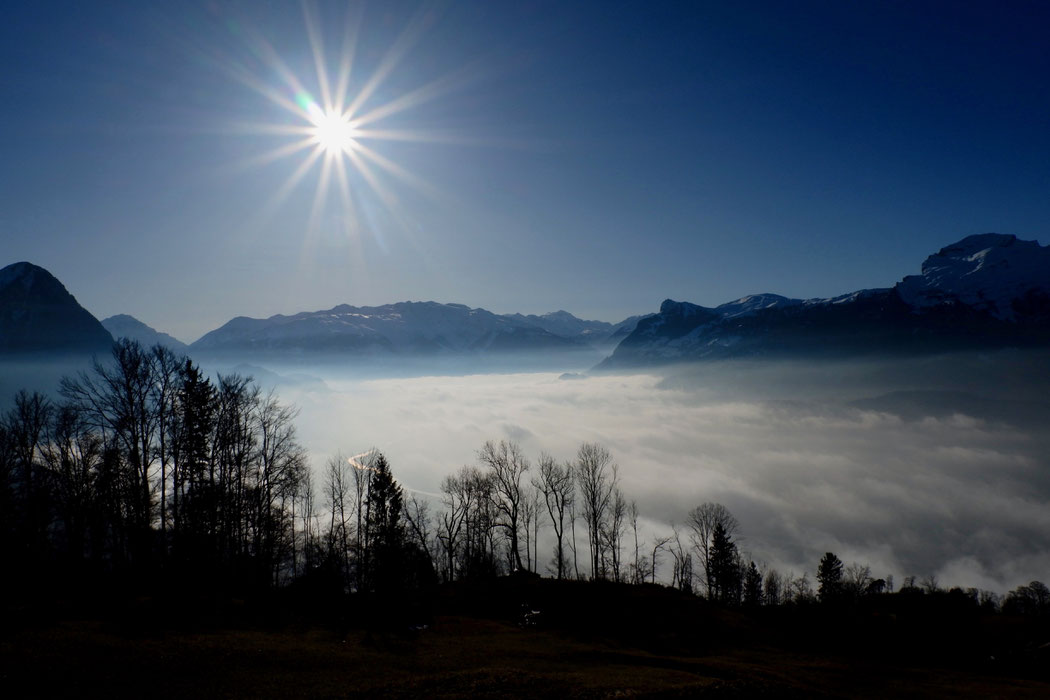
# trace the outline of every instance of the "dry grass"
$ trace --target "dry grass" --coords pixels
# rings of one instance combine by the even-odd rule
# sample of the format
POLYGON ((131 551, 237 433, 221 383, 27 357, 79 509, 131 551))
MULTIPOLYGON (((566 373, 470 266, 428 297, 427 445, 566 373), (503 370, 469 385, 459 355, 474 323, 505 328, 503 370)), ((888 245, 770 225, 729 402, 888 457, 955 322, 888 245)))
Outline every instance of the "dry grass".
POLYGON ((919 669, 766 648, 721 649, 718 654, 682 655, 644 650, 645 645, 582 638, 552 630, 522 629, 510 623, 464 616, 438 617, 432 626, 411 636, 378 636, 354 630, 345 637, 327 629, 221 629, 208 632, 135 633, 125 625, 63 620, 6 631, 0 639, 0 691, 6 697, 78 696, 131 697, 417 697, 440 698, 558 697, 571 698, 648 697, 1050 697, 1050 684, 937 668, 919 669))

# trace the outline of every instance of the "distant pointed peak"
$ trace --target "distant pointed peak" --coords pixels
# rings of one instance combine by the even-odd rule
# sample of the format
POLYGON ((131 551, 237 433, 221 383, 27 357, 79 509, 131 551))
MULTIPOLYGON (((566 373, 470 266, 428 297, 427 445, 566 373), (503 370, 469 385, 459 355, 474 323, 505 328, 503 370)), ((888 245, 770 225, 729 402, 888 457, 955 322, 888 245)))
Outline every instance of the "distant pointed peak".
POLYGON ((134 323, 143 325, 147 325, 129 314, 116 314, 101 320, 103 324, 111 322, 126 323, 134 323))

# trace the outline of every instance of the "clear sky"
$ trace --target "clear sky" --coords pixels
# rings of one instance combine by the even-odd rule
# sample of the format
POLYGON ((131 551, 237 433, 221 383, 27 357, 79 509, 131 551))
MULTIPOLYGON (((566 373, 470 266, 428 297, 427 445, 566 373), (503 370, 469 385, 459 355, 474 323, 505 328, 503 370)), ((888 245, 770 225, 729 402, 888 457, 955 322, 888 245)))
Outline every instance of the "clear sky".
POLYGON ((655 309, 666 296, 712 306, 755 291, 810 298, 893 283, 942 246, 973 233, 996 231, 1050 243, 1050 5, 1042 2, 703 2, 657 3, 485 2, 336 4, 189 2, 27 2, 6 3, 0 25, 0 265, 25 259, 48 268, 98 318, 123 312, 188 341, 232 318, 408 300, 458 302, 502 312, 566 311, 611 321, 655 309), (312 47, 318 47, 329 83, 336 83, 346 34, 355 37, 345 108, 370 85, 349 119, 372 115, 352 136, 364 150, 335 151, 327 188, 321 189, 324 155, 289 189, 290 177, 308 160, 309 149, 266 160, 265 155, 304 139, 281 131, 310 128, 308 102, 325 102, 312 47), (346 167, 346 200, 334 172, 346 167))

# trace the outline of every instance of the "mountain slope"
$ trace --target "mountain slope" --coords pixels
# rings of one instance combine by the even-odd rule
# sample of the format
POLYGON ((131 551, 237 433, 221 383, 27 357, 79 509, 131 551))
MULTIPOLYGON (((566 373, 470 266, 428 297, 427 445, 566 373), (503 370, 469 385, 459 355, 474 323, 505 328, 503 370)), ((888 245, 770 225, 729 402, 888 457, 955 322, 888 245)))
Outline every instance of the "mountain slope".
POLYGON ((165 346, 179 354, 185 353, 188 349, 188 345, 165 333, 156 330, 128 314, 118 314, 102 320, 102 324, 111 334, 115 338, 126 338, 139 342, 143 347, 148 348, 158 344, 165 346))
POLYGON ((87 354, 108 352, 114 339, 94 316, 84 309, 59 281, 45 269, 27 262, 19 262, 0 269, 0 354, 56 353, 87 354))
POLYGON ((967 237, 927 258, 920 275, 908 276, 892 288, 863 290, 829 299, 798 300, 772 295, 755 295, 713 308, 666 300, 658 315, 642 320, 599 367, 606 369, 638 367, 690 360, 744 357, 820 357, 896 353, 930 353, 950 350, 1050 344, 1050 248, 1009 235, 985 234, 967 237))

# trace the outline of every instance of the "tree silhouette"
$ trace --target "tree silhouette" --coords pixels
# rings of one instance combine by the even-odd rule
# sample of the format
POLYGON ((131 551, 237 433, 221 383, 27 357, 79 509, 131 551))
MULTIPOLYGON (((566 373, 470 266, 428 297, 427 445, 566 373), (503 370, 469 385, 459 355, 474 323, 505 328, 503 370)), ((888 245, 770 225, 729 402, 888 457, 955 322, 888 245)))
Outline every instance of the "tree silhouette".
POLYGON ((834 553, 827 552, 820 561, 817 574, 818 588, 818 594, 821 601, 826 603, 836 600, 842 592, 843 563, 834 553))
POLYGON ((212 496, 206 477, 211 454, 212 428, 216 407, 216 392, 211 383, 190 360, 186 359, 180 370, 176 415, 169 425, 170 439, 173 455, 172 478, 172 517, 176 548, 183 547, 186 537, 200 536, 204 534, 205 526, 206 503, 212 496))
POLYGON ((736 519, 724 505, 707 501, 689 512, 688 523, 692 531, 693 544, 699 555, 700 561, 704 574, 704 581, 709 597, 714 598, 713 591, 714 581, 712 563, 713 534, 716 527, 720 525, 727 536, 731 537, 739 526, 736 519))
POLYGON ((400 585, 402 552, 405 534, 402 521, 403 489, 394 479, 385 456, 379 452, 372 463, 366 502, 365 527, 365 544, 368 561, 368 587, 372 590, 390 590, 400 585))
POLYGON ((583 518, 587 525, 591 562, 591 579, 604 578, 606 574, 605 565, 605 538, 603 533, 608 512, 614 501, 614 494, 618 480, 618 467, 612 461, 612 456, 605 447, 594 443, 584 443, 579 447, 576 463, 573 470, 578 484, 583 518))
POLYGON ((8 458, 11 468, 7 469, 13 490, 22 509, 17 520, 15 539, 17 543, 32 560, 42 555, 45 548, 49 514, 47 474, 41 467, 41 451, 46 438, 47 427, 55 408, 46 397, 37 392, 29 393, 23 390, 17 393, 14 407, 8 413, 5 421, 8 458))
POLYGON ((712 599, 725 603, 733 603, 738 601, 741 581, 737 549, 725 527, 721 523, 717 523, 712 533, 709 568, 710 588, 709 594, 712 599))
POLYGON ((549 454, 543 453, 539 460, 539 469, 540 475, 536 485, 542 493, 555 534, 554 559, 556 576, 559 580, 564 577, 568 564, 564 543, 566 517, 574 502, 575 496, 575 484, 572 463, 560 465, 549 454))
POLYGON ((531 466, 517 444, 501 440, 498 444, 491 441, 486 442, 478 454, 479 461, 489 469, 493 486, 491 494, 492 502, 499 516, 497 523, 504 531, 510 543, 510 553, 513 567, 517 570, 525 569, 521 556, 519 541, 526 500, 524 476, 531 466))
POLYGON ((770 569, 765 575, 763 583, 763 595, 766 605, 771 605, 775 606, 781 604, 785 587, 783 576, 775 569, 770 569))
POLYGON ((757 606, 762 603, 763 583, 763 578, 754 561, 751 561, 745 573, 743 590, 744 598, 744 603, 749 606, 757 606))

